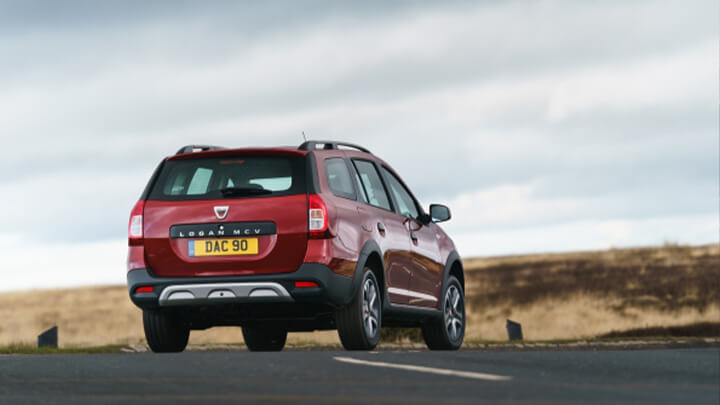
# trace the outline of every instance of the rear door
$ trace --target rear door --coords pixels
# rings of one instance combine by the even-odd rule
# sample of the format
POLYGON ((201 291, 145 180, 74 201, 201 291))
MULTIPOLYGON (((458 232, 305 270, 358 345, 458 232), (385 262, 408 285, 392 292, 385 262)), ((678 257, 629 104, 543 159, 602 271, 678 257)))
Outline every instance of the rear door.
POLYGON ((146 259, 151 270, 157 276, 178 277, 264 274, 295 271, 302 263, 307 245, 308 219, 308 207, 306 191, 305 160, 302 154, 241 151, 222 151, 172 157, 166 162, 145 203, 144 227, 146 259))

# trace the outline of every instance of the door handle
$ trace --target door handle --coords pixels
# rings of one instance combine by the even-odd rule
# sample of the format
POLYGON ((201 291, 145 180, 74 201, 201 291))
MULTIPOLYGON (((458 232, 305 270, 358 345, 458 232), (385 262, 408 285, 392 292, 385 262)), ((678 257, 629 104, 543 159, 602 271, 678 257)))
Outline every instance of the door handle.
POLYGON ((418 238, 415 232, 411 232, 410 235, 411 238, 414 243, 417 243, 418 242, 418 238))
POLYGON ((384 233, 385 233, 386 230, 384 226, 381 222, 378 222, 377 224, 377 228, 379 232, 384 233))

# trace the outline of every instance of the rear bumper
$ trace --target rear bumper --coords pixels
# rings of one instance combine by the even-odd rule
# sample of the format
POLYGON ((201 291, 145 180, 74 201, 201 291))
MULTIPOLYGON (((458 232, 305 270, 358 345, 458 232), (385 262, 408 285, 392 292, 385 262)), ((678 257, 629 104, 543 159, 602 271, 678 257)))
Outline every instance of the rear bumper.
POLYGON ((131 300, 137 306, 144 309, 179 306, 202 306, 218 304, 240 303, 287 302, 312 303, 321 303, 337 306, 349 303, 355 290, 353 279, 333 272, 326 265, 315 263, 305 263, 296 271, 291 273, 245 276, 176 278, 155 277, 150 269, 138 269, 129 271, 127 275, 128 289, 131 300), (295 281, 308 281, 316 283, 319 287, 295 287, 295 281), (153 287, 152 292, 135 292, 139 287, 153 287))

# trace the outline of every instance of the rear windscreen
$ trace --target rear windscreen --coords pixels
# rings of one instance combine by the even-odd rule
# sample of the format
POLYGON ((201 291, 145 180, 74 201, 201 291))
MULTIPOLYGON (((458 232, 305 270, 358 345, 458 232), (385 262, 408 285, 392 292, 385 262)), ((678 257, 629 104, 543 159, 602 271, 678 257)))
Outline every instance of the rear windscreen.
POLYGON ((240 157, 225 157, 170 160, 165 163, 149 195, 149 199, 168 200, 215 199, 230 198, 249 198, 301 194, 306 192, 304 159, 300 156, 240 157))

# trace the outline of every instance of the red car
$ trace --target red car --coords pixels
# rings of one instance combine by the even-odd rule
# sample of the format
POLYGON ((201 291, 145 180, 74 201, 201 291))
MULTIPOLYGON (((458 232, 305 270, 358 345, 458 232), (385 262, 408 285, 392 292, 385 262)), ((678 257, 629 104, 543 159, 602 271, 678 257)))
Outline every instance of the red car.
POLYGON ((337 329, 343 345, 348 350, 372 350, 380 340, 380 327, 421 327, 429 349, 456 350, 462 345, 465 326, 463 265, 452 241, 436 223, 451 219, 447 206, 432 204, 428 215, 392 167, 361 146, 331 141, 307 141, 298 148, 226 149, 209 146, 186 146, 160 163, 131 214, 129 224, 128 287, 131 300, 142 309, 146 339, 153 352, 177 352, 185 350, 190 331, 219 326, 241 326, 248 350, 282 350, 288 332, 337 329))

